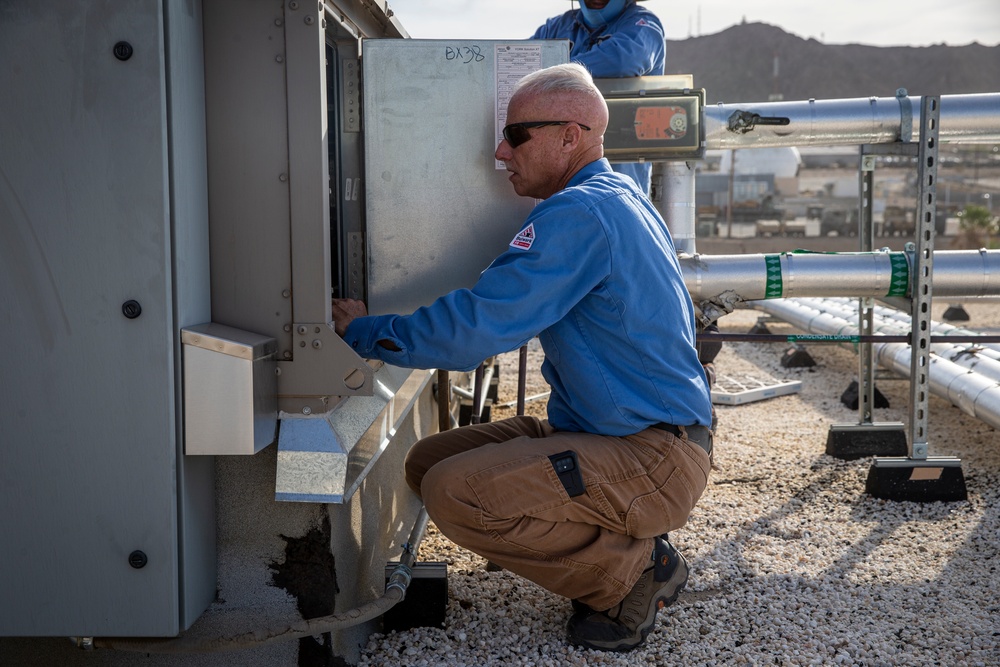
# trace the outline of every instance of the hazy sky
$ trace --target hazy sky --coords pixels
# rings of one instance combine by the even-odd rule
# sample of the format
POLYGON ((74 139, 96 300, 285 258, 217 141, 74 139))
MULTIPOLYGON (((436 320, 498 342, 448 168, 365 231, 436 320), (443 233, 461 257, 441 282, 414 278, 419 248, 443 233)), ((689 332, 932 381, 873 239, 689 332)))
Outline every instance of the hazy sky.
MULTIPOLYGON (((814 38, 828 44, 862 44, 880 46, 945 44, 959 46, 974 42, 990 46, 1000 45, 1000 0, 825 0, 760 0, 756 2, 738 2, 734 0, 696 0, 689 2, 674 0, 649 0, 643 4, 661 18, 669 40, 678 40, 693 36, 714 34, 742 21, 767 23, 804 38, 814 38)), ((528 38, 545 19, 570 9, 570 0, 386 0, 412 38, 505 39, 528 38)))

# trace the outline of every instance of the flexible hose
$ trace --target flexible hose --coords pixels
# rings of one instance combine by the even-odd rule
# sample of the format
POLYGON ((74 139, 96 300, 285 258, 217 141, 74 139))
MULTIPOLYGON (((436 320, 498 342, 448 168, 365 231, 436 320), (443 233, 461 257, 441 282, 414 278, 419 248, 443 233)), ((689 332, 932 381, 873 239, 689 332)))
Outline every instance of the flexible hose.
POLYGON ((346 612, 312 619, 289 619, 238 633, 208 637, 200 637, 193 634, 187 634, 174 638, 158 639, 136 638, 94 638, 93 647, 139 652, 183 654, 188 653, 210 653, 254 647, 306 637, 319 635, 336 630, 352 627, 378 617, 404 598, 404 590, 398 587, 389 588, 379 599, 346 612))

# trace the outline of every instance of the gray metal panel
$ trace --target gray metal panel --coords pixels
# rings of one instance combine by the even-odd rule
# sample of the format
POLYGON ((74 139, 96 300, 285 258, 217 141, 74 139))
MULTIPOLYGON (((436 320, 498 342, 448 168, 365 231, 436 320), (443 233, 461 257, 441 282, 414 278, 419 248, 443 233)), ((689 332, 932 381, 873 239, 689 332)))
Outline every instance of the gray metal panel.
POLYGON ((323 411, 335 396, 372 393, 371 370, 329 326, 331 267, 325 74, 326 40, 318 4, 299 2, 277 3, 270 0, 206 0, 204 16, 212 281, 212 321, 277 339, 281 371, 278 392, 292 404, 281 409, 323 411))
MULTIPOLYGON (((169 171, 171 224, 173 232, 173 260, 175 324, 177 331, 186 326, 209 320, 211 316, 204 68, 201 1, 167 0, 164 5, 167 51, 167 104, 170 159, 169 171)), ((180 629, 187 629, 215 598, 217 584, 215 474, 214 457, 186 457, 180 444, 176 449, 178 496, 179 539, 180 629)), ((182 406, 182 382, 180 364, 175 364, 176 405, 182 406)), ((175 433, 183 434, 183 415, 176 411, 175 433)), ((178 336, 174 348, 174 359, 182 358, 178 336)))
MULTIPOLYGON (((367 40, 363 48, 364 130, 365 136, 368 274, 368 306, 371 313, 408 312, 455 288, 470 287, 493 259, 505 249, 536 202, 515 195, 506 171, 495 169, 495 41, 367 40), (467 47, 476 57, 449 58, 448 54, 467 47)), ((543 67, 568 61, 567 41, 526 42, 515 43, 540 45, 543 67)))
POLYGON ((0 115, 4 120, 0 170, 0 338, 0 420, 3 442, 0 455, 0 530, 4 543, 0 583, 0 635, 172 635, 179 631, 176 468, 175 353, 177 338, 173 309, 163 26, 159 3, 121 2, 0 4, 0 63, 0 115), (130 41, 135 53, 126 61, 117 60, 111 51, 118 40, 130 41), (121 305, 131 298, 142 304, 141 317, 126 319, 121 305), (139 570, 128 565, 132 550, 143 550, 149 561, 139 570))
POLYGON ((285 37, 282 3, 271 0, 207 0, 204 4, 206 113, 207 117, 212 276, 212 321, 267 335, 279 341, 279 359, 287 352, 291 357, 291 333, 283 327, 292 322, 288 128, 286 110, 285 37))

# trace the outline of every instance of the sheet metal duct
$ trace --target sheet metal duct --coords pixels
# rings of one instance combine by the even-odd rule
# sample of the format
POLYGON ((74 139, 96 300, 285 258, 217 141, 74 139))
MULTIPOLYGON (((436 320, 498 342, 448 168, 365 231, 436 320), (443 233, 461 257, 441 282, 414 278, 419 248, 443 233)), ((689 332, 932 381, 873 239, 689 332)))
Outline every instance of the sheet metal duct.
MULTIPOLYGON (((929 385, 932 393, 947 400, 968 414, 989 424, 995 428, 1000 428, 1000 384, 995 380, 981 373, 932 353, 929 360, 929 385)), ((860 331, 855 324, 826 310, 807 300, 784 299, 771 301, 755 301, 750 305, 810 333, 832 335, 857 335, 860 331)), ((876 361, 884 367, 903 377, 909 377, 912 354, 910 346, 902 343, 875 343, 873 349, 876 361)))

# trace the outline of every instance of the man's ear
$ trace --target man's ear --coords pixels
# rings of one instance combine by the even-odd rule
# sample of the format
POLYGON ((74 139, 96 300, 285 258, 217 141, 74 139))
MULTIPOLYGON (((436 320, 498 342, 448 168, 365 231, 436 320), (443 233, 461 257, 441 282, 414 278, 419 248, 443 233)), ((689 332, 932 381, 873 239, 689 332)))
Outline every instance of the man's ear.
POLYGON ((570 151, 576 148, 579 144, 581 140, 583 130, 575 123, 571 123, 564 126, 562 134, 563 148, 566 151, 570 151))

